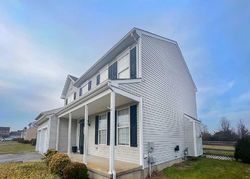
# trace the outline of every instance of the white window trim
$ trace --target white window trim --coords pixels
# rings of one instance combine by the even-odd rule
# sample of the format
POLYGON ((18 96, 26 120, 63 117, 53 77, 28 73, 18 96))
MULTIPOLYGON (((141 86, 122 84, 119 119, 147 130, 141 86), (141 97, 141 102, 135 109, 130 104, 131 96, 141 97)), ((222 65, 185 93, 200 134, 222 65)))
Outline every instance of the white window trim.
POLYGON ((130 135, 130 106, 128 106, 121 108, 117 109, 117 117, 116 115, 117 119, 117 127, 116 136, 117 136, 116 140, 117 146, 129 147, 131 146, 130 135), (127 145, 119 144, 119 134, 118 129, 121 128, 128 128, 126 127, 118 127, 118 122, 119 118, 118 120, 119 114, 118 116, 119 111, 124 110, 124 109, 128 109, 128 114, 129 120, 128 129, 129 127, 128 137, 129 141, 127 145))
POLYGON ((99 116, 98 119, 98 145, 107 145, 107 131, 108 133, 107 128, 107 113, 103 113, 98 115, 99 116), (106 129, 100 129, 99 126, 99 120, 101 119, 100 116, 102 116, 105 115, 106 119, 106 129), (106 138, 105 143, 100 143, 100 136, 99 138, 100 134, 100 131, 103 131, 106 130, 106 138))
MULTIPOLYGON (((139 76, 141 75, 138 75, 139 70, 142 70, 140 69, 141 67, 140 68, 138 60, 139 58, 139 46, 136 42, 136 44, 134 44, 125 49, 124 51, 117 56, 116 56, 114 60, 108 64, 108 67, 112 65, 116 62, 117 62, 128 53, 129 55, 129 60, 130 58, 130 50, 134 48, 135 46, 136 48, 136 63, 137 61, 136 67, 137 65, 136 70, 137 70, 136 77, 137 78, 141 77, 139 76)), ((119 80, 118 75, 119 77, 118 73, 118 69, 117 72, 117 80, 119 80)), ((129 61, 129 69, 130 67, 130 59, 129 61)), ((131 79, 130 77, 127 79, 131 79)), ((123 78, 126 79, 128 78, 123 78)))

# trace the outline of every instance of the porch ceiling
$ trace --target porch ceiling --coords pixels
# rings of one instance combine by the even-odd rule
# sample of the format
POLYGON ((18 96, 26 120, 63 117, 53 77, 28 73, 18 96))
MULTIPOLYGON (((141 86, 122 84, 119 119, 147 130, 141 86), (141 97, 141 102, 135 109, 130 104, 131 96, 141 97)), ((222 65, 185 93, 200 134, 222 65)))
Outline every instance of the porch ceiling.
MULTIPOLYGON (((110 105, 110 93, 88 104, 88 110, 89 115, 91 115, 105 111, 106 111, 109 109, 110 105)), ((135 101, 131 99, 121 95, 117 94, 116 95, 116 99, 115 104, 116 102, 116 107, 122 106, 127 104, 135 102, 135 101)), ((84 106, 72 112, 72 119, 83 119, 85 115, 85 108, 84 106)), ((70 116, 67 114, 61 117, 65 118, 67 118, 70 116)))

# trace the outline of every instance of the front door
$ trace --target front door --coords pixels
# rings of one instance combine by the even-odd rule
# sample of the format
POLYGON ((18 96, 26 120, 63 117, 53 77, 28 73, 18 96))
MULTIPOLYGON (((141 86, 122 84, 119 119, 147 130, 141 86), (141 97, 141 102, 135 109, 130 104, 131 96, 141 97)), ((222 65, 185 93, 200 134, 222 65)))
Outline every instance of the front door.
POLYGON ((84 152, 84 146, 83 148, 84 144, 84 119, 80 120, 80 131, 79 142, 79 146, 80 154, 83 154, 84 152))

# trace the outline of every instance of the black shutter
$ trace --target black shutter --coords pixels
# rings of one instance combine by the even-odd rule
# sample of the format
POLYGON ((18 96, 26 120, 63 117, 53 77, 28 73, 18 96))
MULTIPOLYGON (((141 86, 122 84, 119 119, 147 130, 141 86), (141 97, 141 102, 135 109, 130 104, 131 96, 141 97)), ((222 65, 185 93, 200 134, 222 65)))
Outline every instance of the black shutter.
POLYGON ((117 79, 117 62, 116 62, 114 63, 113 63, 112 67, 113 65, 113 80, 116 79, 117 79))
POLYGON ((137 147, 137 105, 132 105, 134 106, 130 106, 130 143, 131 147, 137 147))
POLYGON ((107 115, 107 145, 110 145, 110 112, 108 112, 107 115))
POLYGON ((80 96, 82 96, 82 88, 80 88, 79 95, 80 96))
POLYGON ((92 81, 89 81, 88 84, 88 91, 92 90, 91 89, 91 85, 92 81))
POLYGON ((76 98, 76 92, 74 92, 74 101, 76 98))
POLYGON ((98 134, 99 124, 98 126, 99 120, 99 116, 96 116, 95 119, 95 144, 98 144, 98 134))
POLYGON ((100 83, 100 74, 98 74, 96 78, 96 85, 99 85, 100 83))
POLYGON ((136 77, 136 47, 134 47, 134 48, 130 50, 130 77, 131 79, 135 79, 136 77))
POLYGON ((115 145, 117 145, 117 110, 115 110, 115 145))
POLYGON ((110 67, 109 65, 108 72, 108 78, 111 80, 117 79, 117 62, 113 63, 110 67))

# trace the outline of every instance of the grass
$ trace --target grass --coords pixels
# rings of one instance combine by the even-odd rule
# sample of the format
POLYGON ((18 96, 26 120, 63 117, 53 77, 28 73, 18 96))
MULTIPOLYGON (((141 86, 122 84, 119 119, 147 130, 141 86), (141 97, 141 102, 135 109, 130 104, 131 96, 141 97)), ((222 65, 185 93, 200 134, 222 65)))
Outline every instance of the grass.
POLYGON ((19 143, 15 141, 3 141, 5 142, 0 142, 0 154, 12 154, 16 153, 31 152, 35 151, 35 146, 33 146, 30 144, 25 144, 19 143))
POLYGON ((3 179, 35 179, 59 179, 59 177, 55 175, 52 175, 49 171, 48 173, 48 168, 45 163, 46 162, 38 161, 40 162, 36 162, 18 163, 6 163, 0 164, 0 178, 3 179))
POLYGON ((215 178, 224 179, 245 179, 250 178, 250 164, 246 164, 234 161, 229 161, 212 159, 202 158, 198 158, 200 159, 186 161, 184 162, 165 169, 164 170, 165 175, 170 179, 217 179, 215 178))

